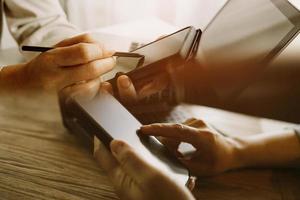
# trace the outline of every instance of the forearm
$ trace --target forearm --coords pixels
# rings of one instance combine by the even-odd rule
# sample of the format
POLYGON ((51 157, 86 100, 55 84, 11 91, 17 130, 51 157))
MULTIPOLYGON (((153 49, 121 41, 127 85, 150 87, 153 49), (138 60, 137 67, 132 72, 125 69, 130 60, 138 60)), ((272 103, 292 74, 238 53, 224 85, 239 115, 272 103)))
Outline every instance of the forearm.
POLYGON ((25 74, 24 73, 24 68, 25 64, 16 64, 18 65, 14 65, 2 68, 2 69, 0 72, 0 91, 13 91, 21 89, 25 87, 27 83, 25 74))
POLYGON ((300 155, 300 143, 294 130, 287 130, 285 131, 270 133, 266 133, 248 137, 238 139, 239 146, 237 151, 236 162, 236 167, 285 167, 289 166, 293 167, 296 163, 299 167, 300 155))

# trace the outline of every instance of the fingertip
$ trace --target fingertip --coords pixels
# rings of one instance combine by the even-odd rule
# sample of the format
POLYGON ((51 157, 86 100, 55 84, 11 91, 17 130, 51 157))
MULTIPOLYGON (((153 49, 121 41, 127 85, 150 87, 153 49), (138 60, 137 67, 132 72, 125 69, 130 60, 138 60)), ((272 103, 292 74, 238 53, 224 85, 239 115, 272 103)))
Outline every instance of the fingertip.
POLYGON ((114 168, 118 166, 118 164, 116 160, 106 147, 98 138, 94 137, 94 146, 95 144, 94 151, 94 157, 96 161, 99 165, 101 167, 107 172, 113 171, 114 168))
POLYGON ((141 128, 145 129, 151 127, 151 125, 147 124, 149 125, 142 125, 141 128))
POLYGON ((100 91, 105 91, 111 94, 112 96, 113 94, 113 89, 112 85, 108 82, 103 82, 102 84, 101 82, 100 91))
POLYGON ((132 82, 129 77, 125 75, 121 75, 117 80, 117 86, 119 93, 120 99, 123 103, 128 105, 136 103, 138 99, 135 88, 132 82))
POLYGON ((116 156, 119 154, 120 154, 120 152, 124 150, 125 147, 126 149, 126 144, 122 141, 117 140, 113 140, 110 144, 110 148, 112 153, 116 156))
POLYGON ((121 88, 126 89, 128 89, 131 85, 132 83, 128 76, 124 75, 120 75, 122 76, 118 77, 118 84, 121 88))
POLYGON ((151 125, 146 125, 141 127, 140 129, 140 133, 144 134, 145 135, 156 135, 157 133, 158 128, 157 130, 157 128, 161 126, 153 124, 151 125))

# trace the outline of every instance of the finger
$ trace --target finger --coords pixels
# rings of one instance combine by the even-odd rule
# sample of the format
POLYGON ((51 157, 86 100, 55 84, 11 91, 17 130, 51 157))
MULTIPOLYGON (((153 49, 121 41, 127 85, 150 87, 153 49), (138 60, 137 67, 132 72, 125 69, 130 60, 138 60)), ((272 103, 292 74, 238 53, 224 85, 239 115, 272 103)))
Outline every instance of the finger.
POLYGON ((61 76, 65 79, 62 81, 64 85, 70 85, 78 82, 97 78, 102 75, 112 70, 115 65, 115 59, 111 58, 107 58, 105 59, 97 60, 86 64, 72 67, 64 68, 61 69, 61 76))
POLYGON ((197 176, 209 176, 214 175, 217 173, 213 167, 212 169, 212 165, 209 160, 203 159, 201 158, 205 155, 193 155, 189 157, 182 157, 178 158, 181 163, 188 168, 191 173, 197 176))
POLYGON ((54 64, 61 67, 64 67, 77 65, 84 64, 100 59, 111 57, 113 54, 113 52, 110 52, 103 49, 100 45, 96 44, 83 43, 79 43, 71 46, 65 47, 59 47, 49 51, 43 54, 43 56, 48 56, 48 60, 50 56, 53 63, 54 64))
POLYGON ((196 128, 202 128, 206 127, 206 123, 202 120, 198 120, 198 119, 193 118, 191 119, 190 119, 183 123, 188 126, 190 126, 196 128))
POLYGON ((100 79, 98 78, 94 79, 89 81, 78 84, 74 84, 65 88, 61 90, 60 95, 61 93, 62 97, 81 97, 86 99, 90 99, 94 98, 97 94, 100 86, 100 79))
POLYGON ((98 41, 93 38, 90 34, 83 34, 70 38, 64 40, 55 45, 55 47, 62 47, 69 46, 79 43, 99 43, 98 41))
POLYGON ((187 125, 197 119, 195 118, 191 118, 187 119, 184 123, 183 121, 183 124, 187 125))
POLYGON ((168 138, 164 137, 157 137, 158 140, 165 146, 170 150, 172 151, 172 152, 177 150, 179 145, 180 145, 181 142, 178 140, 168 138))
POLYGON ((98 139, 95 139, 94 146, 95 146, 95 150, 94 155, 97 162, 106 172, 114 186, 116 190, 117 194, 121 195, 121 196, 128 193, 128 188, 130 188, 134 182, 132 178, 133 177, 128 176, 128 174, 123 169, 119 163, 115 158, 106 148, 98 139))
POLYGON ((100 91, 100 92, 105 91, 111 94, 112 96, 113 94, 113 89, 112 85, 108 82, 103 82, 102 84, 101 82, 100 91))
POLYGON ((117 161, 113 156, 99 140, 95 137, 94 138, 94 156, 97 162, 108 174, 112 174, 114 171, 119 165, 117 161))
POLYGON ((146 97, 151 96, 151 95, 161 91, 167 87, 169 83, 169 78, 165 75, 160 75, 154 79, 149 83, 145 84, 141 89, 139 89, 138 93, 139 99, 142 99, 146 97))
POLYGON ((125 172, 137 182, 140 183, 146 183, 149 178, 151 178, 156 175, 160 172, 150 164, 148 163, 137 154, 130 146, 125 143, 121 141, 115 141, 117 140, 113 141, 112 141, 110 146, 113 154, 120 164, 125 172))
POLYGON ((142 126, 140 130, 141 133, 147 135, 160 136, 168 138, 177 140, 195 145, 196 145, 199 137, 199 132, 198 134, 197 129, 180 124, 154 124, 150 125, 142 126))
POLYGON ((121 75, 117 80, 117 84, 120 98, 123 103, 128 104, 133 104, 137 102, 137 96, 135 88, 133 84, 129 78, 129 77, 125 75, 121 75))
POLYGON ((179 151, 178 150, 179 146, 181 142, 179 140, 169 139, 171 138, 160 137, 159 141, 172 153, 177 157, 183 157, 183 154, 179 151))

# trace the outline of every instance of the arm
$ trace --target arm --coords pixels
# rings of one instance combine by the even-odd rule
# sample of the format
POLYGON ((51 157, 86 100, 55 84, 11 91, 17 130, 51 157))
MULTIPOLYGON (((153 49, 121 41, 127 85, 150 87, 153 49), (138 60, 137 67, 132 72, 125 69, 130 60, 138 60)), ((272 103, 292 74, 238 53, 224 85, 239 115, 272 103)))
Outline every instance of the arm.
POLYGON ((288 167, 300 166, 300 143, 294 130, 288 130, 284 131, 280 131, 268 134, 266 133, 248 137, 238 139, 240 145, 237 156, 237 162, 240 167, 288 167))
MULTIPOLYGON (((176 156, 181 155, 178 157, 195 175, 211 175, 233 169, 249 167, 273 167, 294 166, 300 159, 300 143, 294 130, 287 130, 270 133, 263 133, 251 136, 235 138, 225 137, 201 120, 192 119, 185 122, 185 126, 174 124, 156 124, 142 127, 141 132, 148 135, 160 136, 166 138, 162 141, 176 156), (178 149, 181 142, 189 143, 195 147, 195 151, 187 155, 182 155, 178 149)), ((118 84, 120 99, 127 104, 134 104, 138 96, 132 83, 128 84, 122 84, 123 81, 131 81, 125 76, 120 76, 118 80, 118 84)), ((106 90, 111 91, 111 85, 105 84, 106 90)))
POLYGON ((265 133, 249 136, 236 138, 226 137, 220 134, 201 120, 192 119, 185 122, 185 125, 167 124, 157 124, 141 127, 141 133, 149 135, 159 136, 165 138, 162 142, 166 145, 168 149, 176 155, 181 162, 185 165, 195 174, 201 176, 214 175, 226 171, 234 169, 250 167, 291 167, 300 166, 300 143, 294 130, 279 131, 272 133, 265 133), (178 149, 181 142, 185 142, 194 146, 195 150, 187 154, 183 153, 178 149))
POLYGON ((85 34, 86 35, 80 35, 63 41, 56 45, 55 49, 42 53, 27 63, 4 67, 0 72, 0 91, 22 91, 26 89, 31 91, 43 89, 46 90, 60 90, 65 87, 80 82, 88 80, 98 79, 100 76, 109 71, 115 66, 115 60, 112 56, 114 52, 106 50, 90 36, 85 34))
POLYGON ((60 5, 59 0, 44 0, 40 1, 32 0, 4 0, 4 4, 5 14, 7 18, 8 27, 11 33, 20 46, 25 44, 36 45, 52 46, 62 40, 78 34, 79 33, 77 29, 67 21, 66 16, 60 5))

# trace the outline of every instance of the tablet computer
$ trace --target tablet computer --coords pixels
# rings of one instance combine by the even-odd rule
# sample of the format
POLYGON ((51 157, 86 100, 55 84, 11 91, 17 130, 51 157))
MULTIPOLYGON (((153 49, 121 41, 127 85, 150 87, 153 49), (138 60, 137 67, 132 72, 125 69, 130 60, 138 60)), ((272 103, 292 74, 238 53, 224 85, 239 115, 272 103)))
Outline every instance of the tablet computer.
MULTIPOLYGON (((69 101, 68 108, 72 110, 72 116, 66 119, 67 126, 77 133, 80 138, 85 139, 82 141, 87 141, 87 137, 92 142, 94 134, 109 150, 110 148, 110 142, 115 139, 124 141, 134 148, 140 156, 164 172, 177 182, 183 185, 187 184, 189 179, 189 172, 186 167, 181 164, 154 136, 140 136, 137 132, 142 125, 131 113, 112 96, 106 91, 100 93, 92 99, 88 99, 73 97, 73 101, 69 101)), ((87 146, 92 147, 90 143, 87 146)))
POLYGON ((103 76, 103 80, 111 82, 114 88, 116 88, 115 84, 116 79, 115 74, 120 73, 128 75, 135 84, 137 88, 140 81, 145 82, 145 80, 149 78, 151 79, 157 75, 166 72, 168 66, 174 68, 184 65, 188 60, 193 59, 197 52, 200 39, 202 33, 200 29, 196 30, 194 27, 190 26, 182 29, 176 32, 169 35, 163 37, 155 41, 145 45, 133 51, 133 52, 144 56, 140 58, 129 58, 117 57, 117 65, 113 71, 113 72, 103 76))

